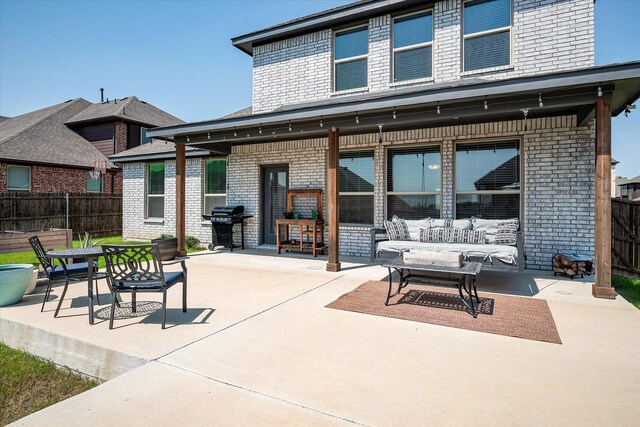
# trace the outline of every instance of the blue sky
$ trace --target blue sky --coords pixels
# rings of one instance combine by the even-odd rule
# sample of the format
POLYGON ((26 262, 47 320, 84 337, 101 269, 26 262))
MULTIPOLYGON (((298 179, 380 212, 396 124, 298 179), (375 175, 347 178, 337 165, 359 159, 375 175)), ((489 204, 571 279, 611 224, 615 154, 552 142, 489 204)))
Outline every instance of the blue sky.
MULTIPOLYGON (((230 38, 311 13, 348 3, 348 0, 236 0, 196 1, 68 1, 0 0, 0 115, 13 116, 77 97, 99 102, 99 87, 105 87, 105 96, 110 98, 134 95, 187 121, 211 119, 251 105, 251 57, 231 46, 230 38)), ((640 0, 597 0, 596 5, 596 64, 640 60, 640 38, 637 34, 640 0)), ((618 117, 613 120, 613 156, 622 162, 618 167, 618 175, 634 176, 640 174, 640 108, 628 118, 618 117)))

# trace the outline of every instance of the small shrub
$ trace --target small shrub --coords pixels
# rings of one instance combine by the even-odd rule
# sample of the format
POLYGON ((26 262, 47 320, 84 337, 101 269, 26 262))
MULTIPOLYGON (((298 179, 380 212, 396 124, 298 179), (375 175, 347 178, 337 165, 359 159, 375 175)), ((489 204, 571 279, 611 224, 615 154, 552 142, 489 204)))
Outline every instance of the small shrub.
POLYGON ((162 233, 159 238, 163 239, 166 238, 173 238, 175 237, 171 234, 167 233, 162 233))
POLYGON ((185 244, 187 248, 193 249, 197 248, 201 241, 197 238, 196 237, 187 235, 185 238, 185 244))

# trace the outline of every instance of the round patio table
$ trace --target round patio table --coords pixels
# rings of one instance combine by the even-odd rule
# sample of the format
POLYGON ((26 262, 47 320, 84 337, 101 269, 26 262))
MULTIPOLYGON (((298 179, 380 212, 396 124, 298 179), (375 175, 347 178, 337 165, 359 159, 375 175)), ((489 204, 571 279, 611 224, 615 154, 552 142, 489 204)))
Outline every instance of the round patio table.
MULTIPOLYGON (((91 247, 89 248, 76 248, 56 250, 46 252, 46 257, 54 259, 82 258, 86 258, 88 266, 93 266, 94 260, 103 255, 102 249, 99 247, 91 247)), ((89 319, 89 324, 94 324, 93 292, 94 275, 93 268, 88 268, 87 281, 88 281, 89 319)))

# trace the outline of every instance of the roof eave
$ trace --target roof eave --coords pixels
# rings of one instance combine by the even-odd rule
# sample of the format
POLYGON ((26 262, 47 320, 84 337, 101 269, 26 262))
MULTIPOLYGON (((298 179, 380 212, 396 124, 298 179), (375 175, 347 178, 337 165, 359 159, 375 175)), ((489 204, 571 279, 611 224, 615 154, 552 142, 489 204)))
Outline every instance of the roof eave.
POLYGON ((351 7, 319 15, 312 15, 308 18, 275 26, 232 38, 232 45, 251 56, 253 55, 253 46, 284 39, 311 32, 346 24, 355 21, 379 15, 413 7, 419 4, 428 8, 433 1, 415 0, 381 0, 362 4, 355 4, 351 7))
MULTIPOLYGON (((108 159, 113 163, 125 163, 140 162, 152 160, 161 160, 172 159, 176 157, 176 151, 169 151, 171 152, 154 153, 134 155, 129 156, 115 157, 112 156, 108 159)), ((187 157, 207 157, 216 154, 206 150, 191 150, 187 149, 185 155, 187 157)))
MULTIPOLYGON (((249 116, 222 120, 221 119, 153 129, 148 131, 147 136, 164 139, 192 133, 212 131, 237 127, 263 125, 271 122, 305 120, 323 116, 333 116, 357 111, 362 112, 424 104, 432 104, 442 101, 452 102, 467 99, 507 95, 513 93, 532 93, 581 85, 603 84, 628 79, 640 79, 640 61, 591 68, 575 71, 528 77, 524 77, 440 88, 378 98, 349 102, 347 97, 343 104, 338 101, 334 104, 306 107, 295 109, 257 114, 249 116)), ((614 111, 614 116, 620 113, 614 111)))

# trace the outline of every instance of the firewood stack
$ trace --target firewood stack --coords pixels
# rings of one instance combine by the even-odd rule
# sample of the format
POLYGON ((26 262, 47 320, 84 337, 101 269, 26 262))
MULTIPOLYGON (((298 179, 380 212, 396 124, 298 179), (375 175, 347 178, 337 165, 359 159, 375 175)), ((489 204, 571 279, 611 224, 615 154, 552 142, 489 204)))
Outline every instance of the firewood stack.
POLYGON ((552 261, 554 276, 558 273, 564 274, 572 279, 575 276, 579 274, 583 277, 592 274, 593 270, 592 260, 584 259, 565 254, 557 253, 553 257, 552 261))

